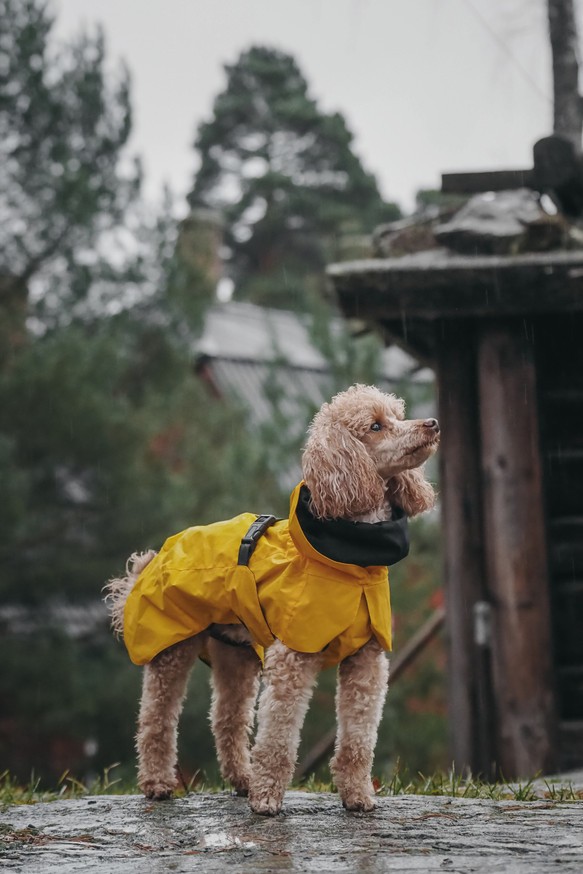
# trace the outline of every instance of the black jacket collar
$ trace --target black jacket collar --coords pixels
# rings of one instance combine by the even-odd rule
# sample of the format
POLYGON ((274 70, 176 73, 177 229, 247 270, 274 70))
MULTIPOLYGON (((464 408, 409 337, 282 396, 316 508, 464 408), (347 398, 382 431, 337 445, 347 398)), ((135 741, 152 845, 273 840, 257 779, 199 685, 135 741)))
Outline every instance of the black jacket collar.
POLYGON ((410 542, 407 516, 400 507, 392 507, 392 520, 375 523, 354 522, 346 520, 321 520, 314 517, 309 509, 310 495, 308 487, 304 484, 301 488, 296 512, 299 523, 306 538, 313 548, 323 555, 335 561, 362 567, 393 565, 408 555, 410 542))

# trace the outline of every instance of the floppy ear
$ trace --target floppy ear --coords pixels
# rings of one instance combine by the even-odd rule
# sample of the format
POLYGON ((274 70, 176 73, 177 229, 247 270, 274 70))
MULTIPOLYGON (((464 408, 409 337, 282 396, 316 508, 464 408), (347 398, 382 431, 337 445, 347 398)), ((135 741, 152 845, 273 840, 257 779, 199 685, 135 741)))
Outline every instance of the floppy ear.
POLYGON ((407 516, 411 517, 433 508, 435 503, 435 493, 430 483, 426 480, 423 467, 419 467, 407 470, 391 478, 387 484, 387 497, 390 503, 400 506, 405 512, 407 516))
POLYGON ((341 425, 335 424, 327 427, 313 427, 304 452, 302 462, 303 475, 311 494, 311 510, 317 518, 351 518, 368 512, 372 509, 384 505, 384 484, 362 443, 341 425))

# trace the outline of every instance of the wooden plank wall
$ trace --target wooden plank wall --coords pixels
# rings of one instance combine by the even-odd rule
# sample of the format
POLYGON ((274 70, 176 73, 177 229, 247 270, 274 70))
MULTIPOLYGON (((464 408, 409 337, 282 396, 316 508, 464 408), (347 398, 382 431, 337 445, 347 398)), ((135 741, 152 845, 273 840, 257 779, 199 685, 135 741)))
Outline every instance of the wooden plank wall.
MULTIPOLYGON (((534 333, 532 324, 520 318, 442 321, 438 324, 436 338, 439 351, 439 414, 444 436, 440 452, 442 505, 444 521, 450 719, 453 755, 458 766, 466 765, 485 776, 529 777, 538 772, 552 773, 558 765, 556 682, 553 651, 546 544, 545 503, 543 493, 534 333)), ((580 519, 583 527, 583 493, 580 519)))
POLYGON ((583 314, 555 315, 535 322, 538 384, 547 532, 553 637, 553 652, 559 702, 561 767, 567 769, 583 766, 583 314))

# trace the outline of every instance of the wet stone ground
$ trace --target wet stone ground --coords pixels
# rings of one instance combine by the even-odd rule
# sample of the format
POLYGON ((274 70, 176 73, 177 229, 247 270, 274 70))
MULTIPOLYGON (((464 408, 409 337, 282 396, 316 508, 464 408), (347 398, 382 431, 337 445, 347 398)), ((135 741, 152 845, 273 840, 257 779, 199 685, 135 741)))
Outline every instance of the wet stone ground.
POLYGON ((245 800, 226 794, 196 794, 166 802, 151 803, 138 796, 100 796, 0 808, 0 870, 41 874, 69 874, 73 872, 116 872, 150 874, 165 872, 320 872, 486 872, 542 874, 546 872, 583 872, 583 803, 497 801, 418 796, 380 798, 377 810, 368 814, 346 813, 334 794, 287 792, 283 814, 273 819, 252 815, 245 800))

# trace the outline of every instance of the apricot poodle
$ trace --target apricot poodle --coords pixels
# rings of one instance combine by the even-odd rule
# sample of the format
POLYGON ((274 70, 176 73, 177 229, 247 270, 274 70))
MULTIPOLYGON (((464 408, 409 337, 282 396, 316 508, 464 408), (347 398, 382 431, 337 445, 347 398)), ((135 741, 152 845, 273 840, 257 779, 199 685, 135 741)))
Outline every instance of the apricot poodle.
POLYGON ((295 766, 300 732, 319 669, 338 664, 337 741, 330 767, 344 807, 365 812, 376 806, 370 772, 389 675, 385 650, 391 649, 390 609, 387 568, 408 553, 407 519, 433 507, 434 491, 425 478, 422 465, 437 449, 440 429, 435 419, 404 420, 404 402, 371 386, 355 385, 326 402, 313 419, 302 463, 304 480, 293 492, 289 519, 279 520, 247 513, 225 522, 191 528, 167 540, 160 552, 135 553, 128 561, 127 575, 109 582, 106 595, 116 633, 123 633, 132 661, 145 665, 137 739, 140 787, 148 798, 168 799, 176 785, 177 727, 190 670, 199 655, 212 664, 211 720, 221 772, 239 794, 247 795, 254 813, 277 815, 295 766), (263 686, 257 709, 257 730, 252 750, 251 739, 263 662, 263 686))

